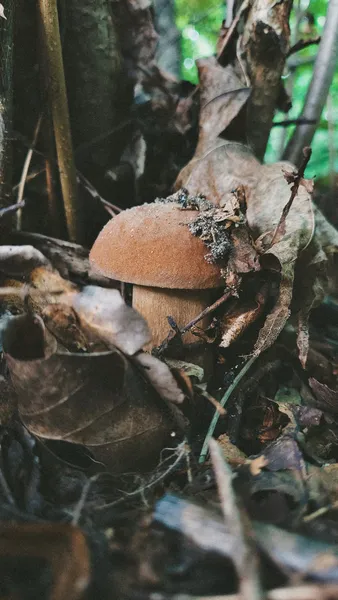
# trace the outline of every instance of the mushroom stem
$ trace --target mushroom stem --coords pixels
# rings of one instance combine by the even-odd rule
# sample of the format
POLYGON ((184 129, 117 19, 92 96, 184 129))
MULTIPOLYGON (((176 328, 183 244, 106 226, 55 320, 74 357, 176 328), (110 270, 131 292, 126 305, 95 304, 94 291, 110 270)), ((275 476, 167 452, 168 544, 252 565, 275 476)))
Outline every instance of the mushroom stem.
MULTIPOLYGON (((169 315, 173 318, 179 328, 183 328, 188 323, 208 306, 212 300, 212 290, 208 289, 204 290, 198 290, 168 289, 135 285, 133 287, 133 306, 147 321, 152 333, 152 341, 144 348, 147 350, 154 346, 160 345, 167 335, 170 328, 167 318, 169 315)), ((182 338, 184 344, 194 344, 200 340, 189 331, 182 338)), ((199 322, 198 326, 202 328, 206 327, 210 322, 210 317, 208 316, 199 322)))

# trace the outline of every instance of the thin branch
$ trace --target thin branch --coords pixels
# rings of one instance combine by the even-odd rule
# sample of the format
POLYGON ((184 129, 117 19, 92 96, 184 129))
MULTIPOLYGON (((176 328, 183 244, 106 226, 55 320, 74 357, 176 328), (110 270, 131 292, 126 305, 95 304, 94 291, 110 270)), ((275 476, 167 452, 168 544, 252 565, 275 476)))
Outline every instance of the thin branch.
POLYGON ((283 235, 282 229, 284 228, 284 224, 287 217, 292 206, 294 200, 298 193, 299 187, 304 177, 305 170, 308 163, 311 157, 312 151, 308 146, 303 149, 303 158, 302 163, 297 173, 293 175, 291 173, 293 184, 291 188, 291 192, 290 199, 284 207, 280 218, 273 235, 270 246, 271 247, 278 241, 280 232, 283 235))
POLYGON ((301 157, 303 147, 310 145, 316 130, 316 124, 319 120, 324 107, 335 70, 338 51, 338 0, 329 0, 325 24, 315 63, 312 79, 307 94, 302 112, 303 118, 314 120, 317 122, 305 125, 298 125, 284 153, 283 158, 297 164, 301 157))
POLYGON ((287 58, 294 54, 312 45, 317 45, 319 44, 321 40, 321 36, 317 36, 316 38, 306 40, 302 39, 299 40, 292 46, 287 54, 287 58))
POLYGON ((186 333, 191 329, 201 320, 205 317, 213 312, 233 295, 233 290, 226 289, 228 290, 218 299, 212 304, 205 309, 197 316, 181 329, 176 326, 169 331, 168 335, 158 347, 153 349, 153 353, 156 355, 160 355, 167 349, 168 345, 173 339, 177 334, 182 335, 186 333))
MULTIPOLYGON (((40 130, 42 118, 42 114, 38 118, 37 124, 35 128, 34 135, 31 147, 28 151, 26 157, 23 168, 20 180, 18 190, 17 201, 17 205, 22 205, 24 193, 25 186, 31 161, 33 156, 35 146, 37 142, 38 137, 40 130)), ((17 230, 21 230, 22 226, 22 207, 17 211, 16 228, 17 230)))
POLYGON ((82 236, 80 216, 77 195, 76 171, 74 161, 65 80, 63 64, 57 6, 57 0, 39 0, 38 4, 40 13, 44 49, 49 75, 48 89, 53 122, 60 177, 68 234, 71 241, 81 242, 82 236))
POLYGON ((301 118, 288 119, 281 121, 276 121, 272 123, 272 127, 287 127, 292 125, 303 124, 309 124, 316 123, 316 121, 314 120, 305 119, 301 117, 301 118))
POLYGON ((255 549, 249 537, 249 533, 246 529, 245 525, 246 515, 239 510, 237 500, 232 487, 232 471, 225 461, 220 446, 215 440, 211 439, 209 443, 210 456, 216 479, 221 508, 226 526, 233 541, 233 546, 232 559, 236 569, 239 580, 239 586, 240 596, 242 600, 264 600, 265 595, 262 588, 259 575, 259 571, 255 549))

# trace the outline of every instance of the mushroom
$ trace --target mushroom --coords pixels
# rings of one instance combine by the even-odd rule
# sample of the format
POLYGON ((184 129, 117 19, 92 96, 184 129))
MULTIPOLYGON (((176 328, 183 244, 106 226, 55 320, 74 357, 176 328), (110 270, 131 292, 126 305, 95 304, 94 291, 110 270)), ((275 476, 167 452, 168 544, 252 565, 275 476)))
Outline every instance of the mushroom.
MULTIPOLYGON (((147 321, 152 333, 152 345, 158 346, 168 334, 168 316, 172 316, 178 327, 183 327, 207 307, 212 299, 212 289, 223 286, 219 267, 205 260, 207 249, 203 241, 190 232, 188 225, 195 220, 198 214, 195 210, 184 210, 176 203, 151 203, 127 209, 109 221, 100 233, 90 253, 90 259, 94 267, 105 276, 133 284, 133 306, 147 321)), ((184 345, 196 342, 198 338, 188 331, 183 337, 184 345)), ((201 327, 208 325, 208 318, 200 322, 201 327)))

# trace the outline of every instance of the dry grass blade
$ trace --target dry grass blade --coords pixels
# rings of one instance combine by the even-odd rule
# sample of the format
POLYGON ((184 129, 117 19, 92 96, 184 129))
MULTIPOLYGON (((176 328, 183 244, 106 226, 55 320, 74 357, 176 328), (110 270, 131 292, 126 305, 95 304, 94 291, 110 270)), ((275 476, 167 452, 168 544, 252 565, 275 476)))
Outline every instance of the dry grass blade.
POLYGON ((237 501, 232 488, 232 474, 231 470, 226 463, 219 445, 215 440, 211 439, 209 445, 211 460, 215 474, 221 506, 222 512, 231 536, 236 542, 232 557, 239 578, 240 594, 241 600, 263 600, 264 596, 259 577, 259 572, 257 566, 257 560, 254 551, 249 542, 242 516, 237 504, 237 501))
POLYGON ((54 128, 56 148, 60 173, 60 179, 64 204, 67 227, 70 240, 80 242, 81 236, 80 218, 77 195, 77 187, 76 172, 73 154, 65 80, 57 8, 57 2, 53 0, 39 0, 38 6, 42 25, 42 33, 43 45, 50 76, 48 91, 49 95, 54 128))

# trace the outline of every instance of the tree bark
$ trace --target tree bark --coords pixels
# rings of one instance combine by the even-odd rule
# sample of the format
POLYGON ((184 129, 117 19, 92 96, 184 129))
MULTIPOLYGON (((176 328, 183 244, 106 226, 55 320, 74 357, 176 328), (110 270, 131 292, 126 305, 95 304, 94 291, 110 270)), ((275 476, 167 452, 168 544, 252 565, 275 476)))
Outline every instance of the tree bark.
POLYGON ((156 53, 156 60, 160 68, 178 78, 180 74, 180 35, 175 22, 175 5, 174 0, 154 0, 155 20, 155 28, 159 36, 159 40, 156 53))
POLYGON ((61 11, 61 22, 64 28, 64 35, 63 52, 74 149, 84 144, 88 145, 85 154, 85 161, 103 166, 109 164, 112 142, 109 136, 102 139, 100 143, 89 144, 98 138, 103 137, 116 125, 116 99, 118 95, 121 69, 121 61, 117 34, 112 17, 109 0, 68 0, 64 4, 64 15, 61 11))
POLYGON ((12 108, 12 74, 13 52, 13 29, 14 7, 14 1, 11 0, 5 4, 5 18, 0 17, 0 82, 0 206, 3 207, 9 204, 11 193, 11 170, 12 164, 11 148, 12 108))
POLYGON ((249 144, 258 158, 263 159, 269 136, 280 87, 280 83, 289 47, 289 16, 292 4, 292 0, 284 0, 272 3, 268 0, 254 0, 245 25, 241 46, 243 53, 243 62, 246 68, 252 90, 248 104, 247 123, 247 135, 249 144))

